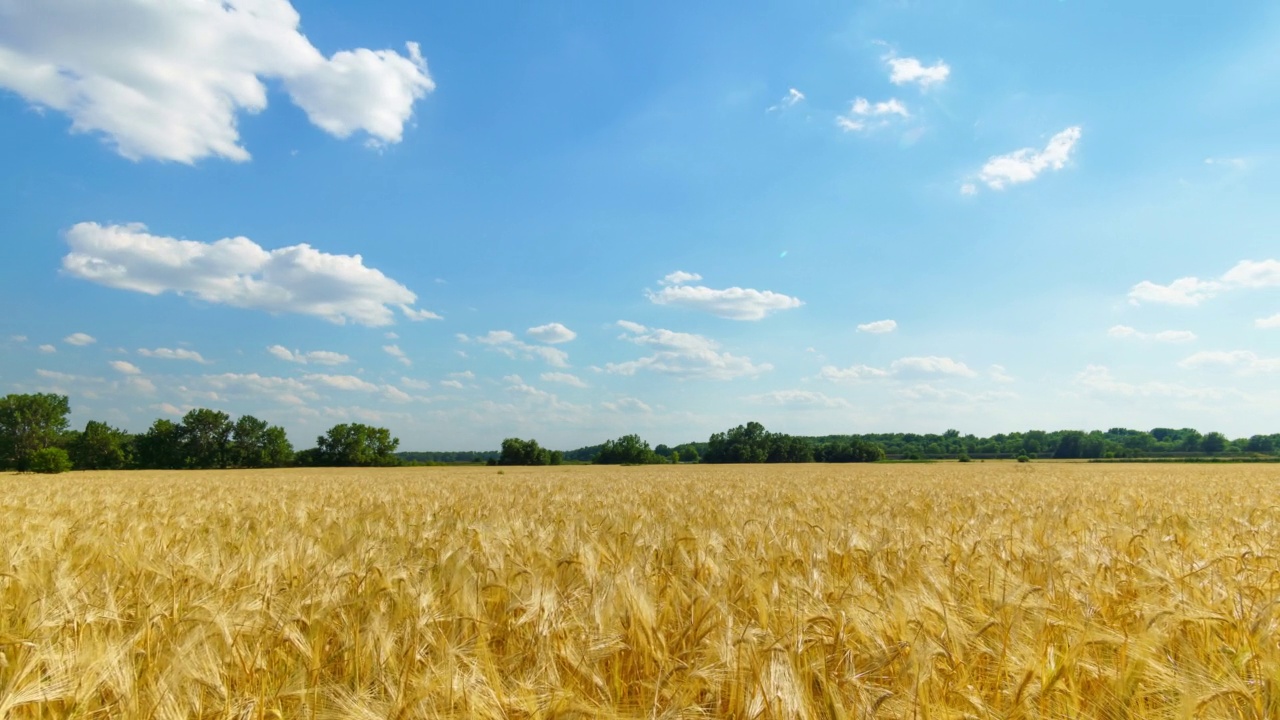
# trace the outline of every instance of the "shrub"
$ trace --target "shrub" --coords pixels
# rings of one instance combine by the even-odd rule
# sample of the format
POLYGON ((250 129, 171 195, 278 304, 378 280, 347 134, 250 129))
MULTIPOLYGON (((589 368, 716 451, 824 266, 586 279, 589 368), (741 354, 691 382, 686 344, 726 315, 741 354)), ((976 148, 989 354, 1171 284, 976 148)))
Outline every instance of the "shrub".
POLYGON ((31 456, 30 466, 31 472, 46 474, 58 474, 71 470, 72 464, 67 452, 61 448, 49 447, 37 451, 31 456))
POLYGON ((963 463, 967 463, 972 461, 972 459, 967 453, 963 453, 958 456, 958 461, 963 463))
POLYGON ((1030 462, 1030 458, 1026 454, 1022 454, 1017 457, 1017 462, 1022 463, 1026 463, 1030 462))

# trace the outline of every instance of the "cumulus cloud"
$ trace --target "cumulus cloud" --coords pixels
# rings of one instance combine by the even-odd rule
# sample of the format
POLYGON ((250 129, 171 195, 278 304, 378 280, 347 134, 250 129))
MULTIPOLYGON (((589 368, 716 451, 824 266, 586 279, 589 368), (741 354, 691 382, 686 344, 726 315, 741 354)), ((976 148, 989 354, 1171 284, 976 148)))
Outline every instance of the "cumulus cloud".
MULTIPOLYGON (((318 395, 311 386, 299 379, 274 376, 265 376, 255 373, 224 373, 215 375, 205 375, 198 379, 199 384, 197 388, 179 387, 180 391, 199 393, 203 387, 215 393, 246 396, 258 399, 267 398, 287 405, 303 405, 305 399, 317 399, 318 395)), ((214 394, 207 399, 217 400, 220 395, 214 394)))
POLYGON ((383 351, 390 355, 406 366, 411 366, 412 362, 398 345, 393 344, 391 345, 386 345, 382 347, 383 351))
POLYGON ((277 82, 315 125, 341 139, 361 132, 375 145, 399 142, 416 102, 435 88, 417 43, 406 43, 407 55, 391 50, 347 49, 326 57, 299 31, 300 15, 287 0, 188 0, 184 2, 139 2, 135 0, 41 0, 37 2, 0 2, 0 84, 38 107, 58 110, 71 118, 71 131, 100 134, 121 155, 134 161, 147 158, 188 163, 210 156, 245 162, 251 155, 241 144, 237 126, 238 117, 267 109, 267 82, 277 82))
POLYGON ((646 290, 646 295, 653 304, 679 306, 703 311, 728 319, 749 321, 760 320, 775 312, 799 307, 805 303, 797 298, 767 290, 763 291, 748 288, 732 287, 725 289, 714 289, 700 285, 685 284, 702 280, 700 275, 678 271, 666 276, 660 283, 661 287, 658 291, 646 290))
POLYGON ((777 104, 767 108, 766 112, 773 112, 787 109, 805 100, 805 96, 802 92, 795 88, 790 88, 787 94, 780 99, 777 104))
POLYGON ((347 355, 332 351, 319 350, 304 352, 296 350, 291 351, 283 346, 279 345, 272 345, 266 349, 270 354, 282 360, 299 364, 313 364, 331 366, 349 362, 351 358, 347 355))
POLYGON ((208 243, 148 234, 142 224, 106 225, 88 222, 75 225, 65 235, 71 251, 63 258, 62 267, 70 275, 114 288, 157 295, 169 292, 192 296, 207 302, 276 313, 295 313, 320 317, 338 324, 353 322, 374 327, 393 323, 395 307, 408 315, 417 295, 376 269, 364 266, 362 256, 327 254, 304 243, 268 251, 246 237, 228 238, 208 243))
POLYGON ((351 375, 309 374, 304 376, 304 380, 336 389, 347 391, 354 391, 375 392, 379 390, 378 386, 362 379, 351 375))
POLYGON ((411 389, 418 390, 426 390, 431 388, 430 382, 406 377, 400 377, 400 384, 411 389))
POLYGON ((903 119, 911 116, 903 103, 896 99, 891 99, 874 103, 861 96, 854 100, 848 113, 837 117, 836 125, 846 132, 853 132, 873 129, 886 126, 896 117, 903 119))
POLYGON ((192 361, 201 364, 206 364, 207 362, 200 353, 195 351, 184 349, 157 348, 153 349, 140 348, 137 352, 139 356, 158 359, 192 361))
POLYGON ((1280 312, 1267 318, 1262 318, 1255 320, 1255 327, 1262 329, 1267 329, 1280 328, 1280 312))
POLYGON ((763 405, 782 407, 819 409, 851 408, 851 404, 843 398, 833 398, 820 392, 800 390, 780 390, 746 397, 748 401, 763 405))
POLYGON ((43 344, 38 346, 38 350, 43 353, 49 354, 52 353, 56 353, 56 347, 51 344, 43 344))
POLYGON ((826 366, 819 371, 818 377, 832 382, 885 378, 896 376, 929 375, 946 375, 970 378, 976 377, 977 373, 963 363, 947 357, 933 356, 913 356, 894 360, 887 369, 860 364, 845 368, 826 366))
POLYGON ((444 380, 446 381, 441 381, 440 385, 446 387, 454 388, 459 390, 464 388, 463 384, 457 380, 444 380))
POLYGON ((917 58, 911 57, 890 57, 885 58, 890 70, 890 82, 896 85, 916 84, 922 88, 927 88, 944 83, 948 78, 951 70, 948 64, 940 60, 931 65, 924 65, 917 58))
POLYGON ((1046 170, 1059 171, 1066 166, 1077 143, 1083 134, 1080 126, 1071 126, 1054 135, 1048 142, 1044 149, 1023 148, 1008 154, 990 157, 979 173, 978 179, 992 189, 1001 190, 1007 186, 1027 182, 1033 180, 1046 170))
POLYGON ((1189 356, 1178 363, 1179 367, 1186 369, 1199 369, 1209 367, 1220 367, 1232 369, 1242 374, 1270 373, 1280 371, 1280 358, 1272 358, 1262 357, 1251 351, 1200 351, 1189 356))
POLYGON ((560 323, 550 323, 543 325, 530 328, 526 331, 528 335, 541 342, 552 344, 557 344, 571 341, 577 337, 576 333, 560 323))
POLYGON ((10 335, 10 341, 17 343, 23 343, 28 341, 28 337, 24 335, 10 335))
POLYGON ((586 383, 578 377, 570 373, 558 372, 547 372, 541 374, 540 379, 546 382, 553 382, 568 385, 579 388, 584 388, 588 387, 586 383))
POLYGON ((118 372, 127 375, 139 375, 142 373, 141 369, 129 362, 121 360, 117 360, 109 362, 109 365, 118 372))
POLYGON ((1169 330, 1152 333, 1141 332, 1132 327, 1121 325, 1115 325, 1108 330, 1108 336, 1124 339, 1129 338, 1154 341, 1158 342, 1177 343, 1195 341, 1197 337, 1194 332, 1182 330, 1169 330))
POLYGON ((540 345, 532 345, 519 340, 514 333, 504 330, 497 330, 472 338, 460 333, 457 337, 464 342, 473 341, 513 358, 533 359, 537 358, 555 367, 568 367, 568 357, 567 353, 557 348, 540 345))
POLYGON ((1262 261, 1242 260, 1215 280, 1203 280, 1193 276, 1180 278, 1166 285, 1162 285, 1148 281, 1139 282, 1130 289, 1128 296, 1131 304, 1152 303, 1186 306, 1194 306, 1223 292, 1238 289, 1253 289, 1280 286, 1280 261, 1267 259, 1262 261))
POLYGON ((890 319, 886 319, 857 325, 857 331, 875 334, 881 334, 893 332, 898 326, 895 320, 890 319))
POLYGON ((82 332, 76 332, 62 339, 64 343, 75 346, 86 346, 96 342, 96 338, 82 332))
POLYGON ((625 330, 620 339, 655 350, 653 354, 635 360, 619 363, 608 363, 604 369, 609 373, 629 376, 643 370, 687 378, 726 380, 742 377, 752 377, 773 369, 768 363, 755 364, 747 357, 736 356, 720 350, 719 343, 704 336, 646 327, 630 321, 619 321, 617 325, 625 330))

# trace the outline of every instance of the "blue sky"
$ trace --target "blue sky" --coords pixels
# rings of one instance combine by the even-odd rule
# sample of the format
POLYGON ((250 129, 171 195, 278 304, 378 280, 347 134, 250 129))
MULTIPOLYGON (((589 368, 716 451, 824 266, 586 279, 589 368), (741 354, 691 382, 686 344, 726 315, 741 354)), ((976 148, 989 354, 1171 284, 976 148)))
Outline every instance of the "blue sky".
POLYGON ((58 391, 71 395, 74 424, 100 418, 134 431, 199 406, 282 423, 300 448, 338 421, 388 425, 409 449, 485 449, 514 434, 566 449, 636 431, 655 444, 689 441, 752 419, 792 433, 1192 426, 1237 435, 1280 431, 1280 219, 1277 126, 1280 110, 1280 7, 1267 3, 920 2, 810 3, 489 3, 71 0, 0 4, 0 373, 0 392, 58 391))

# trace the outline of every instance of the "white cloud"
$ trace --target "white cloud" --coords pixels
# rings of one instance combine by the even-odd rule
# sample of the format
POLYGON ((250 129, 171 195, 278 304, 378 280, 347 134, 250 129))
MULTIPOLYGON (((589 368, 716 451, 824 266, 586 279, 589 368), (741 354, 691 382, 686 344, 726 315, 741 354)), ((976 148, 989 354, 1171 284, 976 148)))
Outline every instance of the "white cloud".
POLYGON ((636 360, 619 363, 608 363, 604 368, 609 373, 629 376, 643 370, 678 376, 684 378, 700 378, 722 380, 755 376, 773 369, 771 364, 753 364, 750 359, 719 351, 719 343, 700 335, 675 332, 663 329, 653 329, 628 321, 619 321, 618 325, 626 331, 620 338, 639 345, 655 349, 654 354, 636 360))
POLYGON ((440 385, 446 387, 457 389, 463 389, 463 385, 460 381, 454 380, 444 380, 446 381, 441 381, 440 385))
POLYGON ((1264 358, 1251 351, 1200 351, 1189 356, 1178 363, 1179 367, 1186 369, 1198 369, 1208 367, 1222 367, 1234 369, 1243 374, 1267 373, 1280 371, 1280 358, 1264 358))
POLYGON ((910 114, 903 103, 896 99, 892 99, 873 103, 862 97, 858 97, 853 102, 847 115, 838 116, 835 123, 843 130, 848 132, 868 130, 886 126, 894 118, 909 118, 910 114))
POLYGON ((354 391, 375 392, 379 390, 379 386, 351 375, 309 374, 304 376, 305 381, 318 383, 336 389, 348 391, 354 391))
POLYGON ((906 399, 914 401, 939 402, 967 404, 993 402, 1013 399, 1019 396, 1015 392, 1004 390, 998 390, 985 392, 973 393, 953 388, 940 388, 927 383, 921 383, 911 386, 902 388, 897 391, 898 395, 906 399))
POLYGON ((977 187, 974 183, 966 182, 961 185, 960 189, 961 195, 971 196, 977 194, 977 187))
POLYGON ((399 338, 398 334, 392 331, 384 332, 384 338, 393 340, 399 338))
POLYGON ((1115 325, 1108 330, 1108 335, 1117 338, 1130 338, 1170 343, 1178 343, 1194 341, 1197 337, 1194 332, 1182 330, 1169 330, 1152 333, 1141 332, 1131 327, 1122 325, 1115 325))
POLYGON ((1143 281, 1133 286, 1128 295, 1131 303, 1138 304, 1145 302, 1186 306, 1193 306, 1216 295, 1221 288, 1221 284, 1210 281, 1203 281, 1194 277, 1184 277, 1163 286, 1147 281, 1143 281))
POLYGON ((429 382, 405 377, 401 377, 400 380, 401 385, 414 390, 425 390, 430 389, 431 386, 429 382))
POLYGON ((763 291, 748 288, 732 287, 725 289, 714 289, 699 285, 688 285, 684 283, 702 279, 699 275, 677 271, 666 276, 661 282, 663 286, 656 292, 646 289, 646 295, 653 304, 681 306, 704 311, 724 318, 738 320, 759 320, 777 311, 799 307, 805 303, 797 298, 767 290, 763 291))
POLYGON ((1240 157, 1209 157, 1204 159, 1204 164, 1211 165, 1225 166, 1237 170, 1242 170, 1248 167, 1249 163, 1248 159, 1240 157))
POLYGON ((17 343, 23 343, 28 341, 28 337, 24 335, 10 335, 10 341, 17 343))
POLYGON ((414 397, 391 385, 384 385, 382 389, 382 397, 390 402, 401 403, 406 403, 414 400, 414 397))
POLYGON ((121 156, 135 160, 150 158, 188 163, 210 156, 242 161, 250 159, 236 129, 239 116, 264 111, 268 102, 267 82, 277 82, 316 126, 341 139, 362 131, 372 144, 399 143, 415 102, 435 88, 417 44, 407 43, 407 56, 391 50, 347 49, 326 57, 299 31, 300 17, 288 0, 188 0, 184 2, 139 2, 135 0, 41 0, 37 2, 0 2, 0 83, 36 106, 59 110, 71 117, 73 132, 101 133, 121 156))
POLYGON ((609 401, 601 402, 601 407, 612 412, 623 413, 628 412, 651 413, 653 408, 639 399, 632 397, 623 397, 613 401, 609 401))
POLYGON ((1125 397, 1160 397, 1176 399, 1188 399, 1221 400, 1225 395, 1222 391, 1211 388, 1196 388, 1174 383, 1168 383, 1153 381, 1137 384, 1122 381, 1114 377, 1108 367, 1099 365, 1089 365, 1075 376, 1075 382, 1082 387, 1107 399, 1113 399, 1118 396, 1125 397))
POLYGON ((890 319, 886 319, 857 325, 857 331, 875 334, 881 334, 893 332, 897 327, 896 321, 890 319))
POLYGON ((915 83, 922 88, 926 88, 944 83, 950 75, 950 66, 940 60, 932 65, 923 65, 917 58, 911 57, 900 58, 894 57, 887 57, 886 61, 890 69, 890 82, 896 85, 915 83))
POLYGON ((344 354, 332 351, 319 350, 304 352, 296 350, 292 351, 280 345, 273 345, 266 348, 270 354, 285 361, 301 364, 312 364, 332 366, 349 362, 351 358, 344 354))
POLYGON ((978 178, 990 188, 999 190, 1011 185, 1031 181, 1047 170, 1057 171, 1063 169, 1069 160, 1076 144, 1082 136, 1082 129, 1078 126, 1071 126, 1051 137, 1044 149, 1039 151, 1033 148, 1025 148, 1003 155, 991 157, 981 169, 978 178))
POLYGON ((412 362, 398 345, 384 345, 382 348, 385 352, 398 360, 398 361, 406 366, 411 366, 412 362))
POLYGON ((137 376, 129 376, 124 381, 124 387, 133 392, 148 394, 156 392, 156 385, 149 379, 137 376))
POLYGON ((150 358, 174 360, 182 360, 193 361, 202 364, 208 363, 199 352, 178 348, 179 349, 161 348, 151 349, 141 348, 137 352, 139 356, 150 358))
POLYGON ((1267 329, 1280 328, 1280 312, 1267 318, 1262 318, 1255 320, 1255 327, 1262 329, 1267 329))
POLYGON ((826 366, 819 371, 818 378, 835 382, 851 380, 877 379, 895 376, 928 375, 947 375, 972 378, 978 374, 963 363, 947 357, 930 356, 906 357, 892 361, 888 369, 878 368, 860 364, 845 368, 826 366))
MULTIPOLYGON (((216 375, 205 375, 198 379, 200 384, 218 392, 251 397, 257 399, 268 398, 287 405, 303 405, 304 399, 315 399, 319 397, 308 384, 298 379, 273 376, 263 376, 256 373, 243 374, 237 373, 224 373, 216 375)), ((199 393, 201 388, 192 388, 180 387, 180 391, 199 393)))
POLYGON ((547 372, 541 374, 540 379, 546 382, 552 382, 564 384, 579 388, 587 388, 587 384, 575 375, 569 373, 559 372, 547 372))
POLYGON ((993 381, 1001 383, 1010 383, 1015 382, 1015 378, 1009 374, 1004 366, 997 364, 992 364, 988 370, 988 375, 993 381))
POLYGON ((52 353, 56 353, 56 346, 49 344, 43 344, 38 347, 39 351, 47 354, 52 353))
POLYGON ((546 363, 555 367, 568 367, 568 355, 565 351, 543 345, 532 345, 517 339, 513 332, 503 330, 496 330, 474 338, 459 334, 459 338, 464 342, 474 341, 487 346, 512 358, 520 357, 526 359, 540 358, 546 363))
POLYGON ((131 363, 122 360, 110 361, 109 364, 112 368, 121 373, 127 375, 141 375, 141 369, 131 363))
POLYGON ((157 295, 167 292, 193 296, 207 302, 276 313, 286 312, 317 316, 338 324, 350 321, 373 327, 393 323, 393 306, 409 314, 417 296, 401 284, 364 265, 361 256, 334 255, 300 244, 268 251, 246 237, 228 238, 208 243, 151 235, 142 224, 104 226, 90 222, 74 225, 65 236, 71 251, 62 259, 63 270, 74 276, 110 287, 157 295))
POLYGON ((890 368, 896 374, 914 373, 952 375, 964 377, 976 377, 977 373, 963 363, 947 357, 931 356, 923 357, 905 357, 892 362, 890 368))
POLYGON ((1180 278, 1167 285, 1161 285, 1148 281, 1142 281, 1132 287, 1128 295, 1131 303, 1136 305, 1144 302, 1188 306, 1193 306, 1222 292, 1234 289, 1253 289, 1280 286, 1280 261, 1272 259, 1260 260, 1242 260, 1225 272, 1216 280, 1202 280, 1196 277, 1186 277, 1180 278))
POLYGON ((781 110, 785 110, 805 100, 805 96, 802 92, 795 88, 790 88, 787 94, 779 100, 778 104, 772 106, 767 108, 766 112, 772 112, 781 110))
POLYGON ((460 380, 474 380, 476 376, 473 371, 468 370, 449 373, 449 377, 460 380))
POLYGON ((76 332, 62 339, 64 343, 75 346, 86 346, 96 342, 95 338, 83 332, 76 332))
POLYGON ((553 344, 557 344, 571 341, 577 337, 576 333, 560 323, 551 323, 527 329, 527 334, 537 340, 546 343, 553 344))
POLYGON ((443 319, 441 315, 425 309, 415 309, 409 306, 401 304, 399 307, 406 318, 412 321, 437 320, 443 319))
POLYGON ((846 399, 830 397, 820 392, 799 390, 781 390, 757 395, 749 396, 744 399, 758 404, 782 407, 811 408, 850 408, 851 404, 846 399))

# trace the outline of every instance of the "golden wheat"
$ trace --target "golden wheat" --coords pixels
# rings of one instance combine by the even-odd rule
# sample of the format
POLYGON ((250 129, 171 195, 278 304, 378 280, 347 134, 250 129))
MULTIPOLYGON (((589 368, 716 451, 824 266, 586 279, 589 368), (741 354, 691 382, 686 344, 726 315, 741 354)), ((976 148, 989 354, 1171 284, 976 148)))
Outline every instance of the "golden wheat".
POLYGON ((922 465, 615 468, 324 470, 0 476, 0 718, 684 718, 1280 718, 1280 586, 1279 471, 1272 467, 975 463, 922 465))

